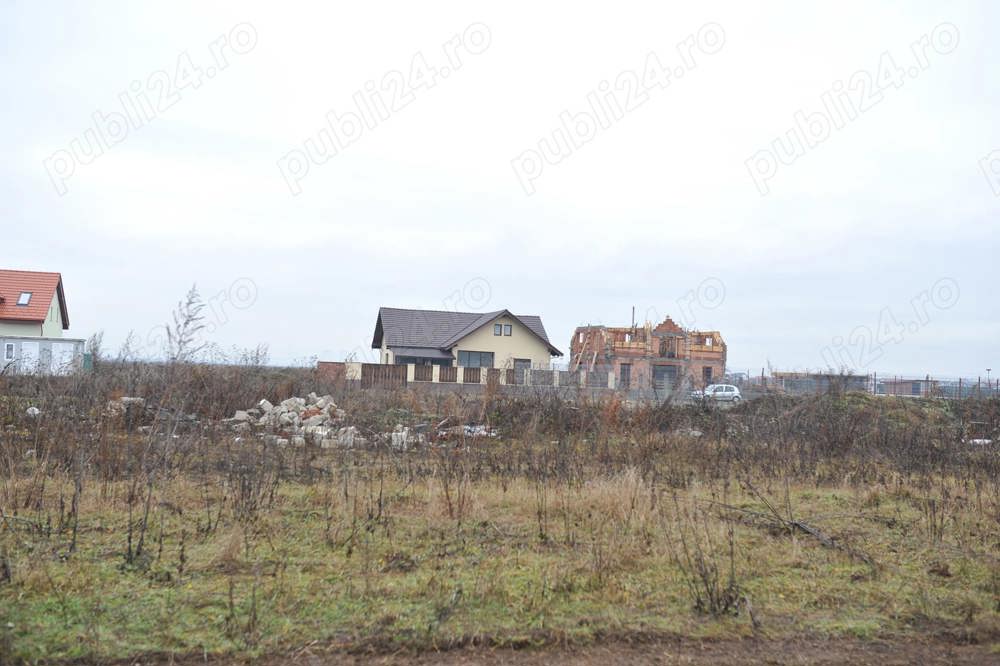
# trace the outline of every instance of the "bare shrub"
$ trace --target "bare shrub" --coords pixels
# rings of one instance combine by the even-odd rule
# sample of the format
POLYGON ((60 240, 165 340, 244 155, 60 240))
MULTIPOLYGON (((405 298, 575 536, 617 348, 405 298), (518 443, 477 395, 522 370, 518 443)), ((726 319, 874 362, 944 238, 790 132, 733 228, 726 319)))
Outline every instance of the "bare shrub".
POLYGON ((717 616, 737 613, 744 596, 737 579, 736 568, 736 544, 734 527, 731 523, 721 524, 708 510, 693 503, 682 503, 675 493, 673 500, 673 512, 670 529, 675 538, 669 542, 672 560, 683 574, 693 607, 697 612, 717 616))

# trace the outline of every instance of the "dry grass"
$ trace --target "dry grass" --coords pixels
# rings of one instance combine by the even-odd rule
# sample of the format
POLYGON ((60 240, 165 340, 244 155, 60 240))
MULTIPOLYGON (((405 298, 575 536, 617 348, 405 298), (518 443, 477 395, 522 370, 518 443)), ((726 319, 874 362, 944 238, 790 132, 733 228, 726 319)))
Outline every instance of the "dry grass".
MULTIPOLYGON (((103 402, 115 391, 113 378, 98 373, 87 386, 11 386, 3 399, 0 450, 0 645, 3 657, 34 662, 79 658, 116 659, 154 653, 262 654, 317 642, 354 650, 424 649, 475 642, 506 645, 592 641, 610 636, 672 635, 697 638, 898 637, 993 643, 1000 641, 1000 457, 995 450, 971 450, 960 445, 962 420, 996 420, 996 402, 918 403, 839 395, 802 401, 766 400, 725 412, 667 406, 627 409, 619 403, 494 397, 476 400, 419 393, 339 395, 355 422, 373 432, 449 416, 459 421, 483 416, 502 436, 394 452, 378 442, 363 450, 274 449, 253 435, 236 444, 232 434, 207 422, 187 424, 181 413, 215 414, 210 393, 162 391, 164 410, 147 435, 103 415, 103 402), (39 404, 45 418, 34 422, 23 415, 25 399, 39 404)), ((276 400, 282 390, 257 376, 240 380, 276 400)))

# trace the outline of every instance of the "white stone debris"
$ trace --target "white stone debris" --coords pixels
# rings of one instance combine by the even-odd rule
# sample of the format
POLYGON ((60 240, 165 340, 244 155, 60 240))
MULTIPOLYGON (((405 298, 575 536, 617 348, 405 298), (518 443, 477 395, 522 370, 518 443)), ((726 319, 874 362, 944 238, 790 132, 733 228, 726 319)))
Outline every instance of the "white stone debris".
POLYGON ((336 404, 332 396, 310 392, 305 398, 294 396, 275 404, 266 399, 259 400, 254 407, 236 411, 233 417, 218 422, 243 438, 256 434, 267 446, 282 447, 289 446, 296 447, 315 446, 323 449, 364 447, 370 443, 387 446, 396 451, 407 451, 428 444, 430 435, 445 439, 457 439, 498 436, 494 429, 484 425, 461 425, 442 430, 448 419, 436 425, 424 423, 408 425, 399 422, 390 432, 372 434, 367 438, 358 427, 349 424, 347 413, 336 404))
POLYGON ((292 397, 281 402, 280 407, 286 412, 291 411, 300 412, 304 410, 306 406, 306 400, 298 397, 292 397))
MULTIPOLYGON (((363 446, 367 442, 358 429, 345 423, 348 414, 338 407, 332 396, 310 392, 306 398, 292 397, 275 404, 266 399, 261 399, 253 408, 237 411, 232 418, 221 420, 221 424, 232 429, 235 433, 243 435, 255 432, 260 433, 265 444, 272 446, 304 446, 308 443, 323 448, 363 446)), ((414 441, 413 435, 408 435, 408 441, 414 441)))
POLYGON ((346 427, 343 427, 338 430, 336 440, 338 445, 344 447, 351 448, 355 446, 359 446, 364 443, 364 439, 360 434, 358 430, 355 426, 350 426, 346 427))
POLYGON ((466 437, 496 437, 497 435, 495 430, 484 425, 478 424, 473 425, 464 425, 464 433, 466 437))
POLYGON ((108 401, 105 410, 107 414, 112 416, 125 414, 127 411, 145 408, 146 402, 144 398, 123 396, 117 399, 108 401))
POLYGON ((426 436, 421 432, 411 431, 410 427, 405 427, 401 424, 397 424, 394 430, 390 435, 390 443, 391 447, 397 450, 405 451, 409 449, 426 443, 426 436))

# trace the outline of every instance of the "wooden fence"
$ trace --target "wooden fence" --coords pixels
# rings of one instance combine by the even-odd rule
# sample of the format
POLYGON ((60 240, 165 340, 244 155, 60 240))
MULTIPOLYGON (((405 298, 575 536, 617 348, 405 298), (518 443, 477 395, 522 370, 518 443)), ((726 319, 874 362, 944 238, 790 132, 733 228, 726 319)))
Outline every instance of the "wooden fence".
POLYGON ((387 388, 401 388, 407 386, 407 365, 399 365, 370 364, 362 364, 361 381, 362 388, 382 387, 387 388))

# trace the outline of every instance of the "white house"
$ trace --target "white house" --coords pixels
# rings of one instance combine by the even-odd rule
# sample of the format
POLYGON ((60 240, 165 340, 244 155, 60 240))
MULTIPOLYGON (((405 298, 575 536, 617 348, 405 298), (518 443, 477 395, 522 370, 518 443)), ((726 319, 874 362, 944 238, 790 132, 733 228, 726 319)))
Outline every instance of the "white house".
POLYGON ((63 337, 63 332, 69 329, 69 318, 61 275, 57 273, 10 270, 0 270, 0 373, 41 373, 66 374, 80 367, 84 351, 84 340, 63 337))

